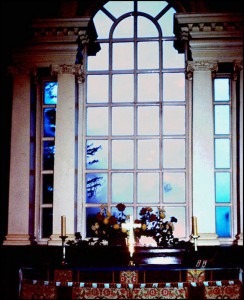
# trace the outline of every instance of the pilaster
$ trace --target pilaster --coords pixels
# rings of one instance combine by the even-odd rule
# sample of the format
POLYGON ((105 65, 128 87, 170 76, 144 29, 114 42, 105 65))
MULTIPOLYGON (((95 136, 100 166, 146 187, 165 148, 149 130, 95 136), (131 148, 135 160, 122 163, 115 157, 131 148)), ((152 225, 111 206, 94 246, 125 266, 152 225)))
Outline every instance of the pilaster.
POLYGON ((198 228, 200 237, 198 240, 198 245, 218 245, 217 235, 215 233, 215 205, 214 168, 214 145, 213 136, 214 132, 213 123, 212 86, 212 72, 217 70, 217 63, 213 61, 195 61, 193 62, 188 62, 187 70, 193 73, 193 142, 192 146, 193 166, 193 208, 192 206, 193 215, 198 218, 198 228))
POLYGON ((76 160, 77 158, 76 147, 76 77, 80 83, 83 79, 82 65, 67 65, 52 65, 52 73, 58 76, 58 99, 56 113, 56 124, 55 147, 54 178, 53 218, 53 233, 48 244, 53 245, 61 244, 61 241, 59 237, 61 232, 61 216, 66 215, 66 231, 69 239, 74 238, 75 226, 75 212, 76 190, 76 183, 77 169, 76 160))
POLYGON ((29 233, 29 214, 30 192, 30 112, 30 70, 22 66, 18 67, 13 67, 9 68, 9 72, 13 75, 13 100, 12 109, 11 144, 10 175, 9 198, 8 221, 8 231, 4 245, 27 245, 31 244, 29 233))

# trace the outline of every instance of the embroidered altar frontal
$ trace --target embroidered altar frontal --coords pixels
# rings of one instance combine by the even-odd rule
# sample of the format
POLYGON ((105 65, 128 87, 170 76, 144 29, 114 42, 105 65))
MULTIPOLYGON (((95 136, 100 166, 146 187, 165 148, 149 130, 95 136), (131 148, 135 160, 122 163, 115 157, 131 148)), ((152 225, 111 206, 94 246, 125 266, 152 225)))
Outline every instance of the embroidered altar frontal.
POLYGON ((141 283, 138 282, 138 271, 134 270, 128 271, 121 271, 118 283, 114 282, 110 283, 94 282, 84 282, 72 281, 72 273, 68 270, 56 270, 53 281, 47 280, 39 280, 21 279, 20 284, 20 299, 180 299, 242 299, 242 282, 237 279, 232 280, 206 281, 203 272, 194 272, 195 277, 191 275, 193 270, 187 270, 187 281, 183 282, 171 282, 141 283))

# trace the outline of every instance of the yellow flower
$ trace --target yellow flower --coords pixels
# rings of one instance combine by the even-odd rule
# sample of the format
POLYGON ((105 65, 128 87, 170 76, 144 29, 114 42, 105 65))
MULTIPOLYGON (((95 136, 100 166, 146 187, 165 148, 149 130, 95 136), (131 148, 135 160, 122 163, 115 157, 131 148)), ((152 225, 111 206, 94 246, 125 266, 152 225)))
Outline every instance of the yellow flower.
POLYGON ((122 232, 125 233, 127 232, 127 229, 123 227, 122 228, 122 232))
POLYGON ((164 213, 160 213, 160 218, 163 219, 165 218, 165 214, 164 213))
POLYGON ((119 224, 114 224, 113 228, 116 230, 118 230, 120 228, 119 224))
POLYGON ((104 218, 103 222, 104 224, 108 224, 109 223, 109 219, 108 218, 104 218))
POLYGON ((106 214, 108 218, 112 215, 111 214, 108 210, 106 214))
POLYGON ((143 229, 141 230, 146 230, 147 229, 147 225, 146 224, 142 224, 141 228, 143 229))

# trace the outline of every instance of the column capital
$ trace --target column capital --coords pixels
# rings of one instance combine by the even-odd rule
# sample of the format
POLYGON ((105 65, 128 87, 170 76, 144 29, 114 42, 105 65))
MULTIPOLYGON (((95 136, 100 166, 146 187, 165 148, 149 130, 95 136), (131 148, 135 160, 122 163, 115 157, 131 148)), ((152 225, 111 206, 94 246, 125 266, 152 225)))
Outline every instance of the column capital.
POLYGON ((70 65, 65 64, 61 65, 54 64, 52 65, 51 66, 51 74, 53 75, 64 74, 68 74, 75 75, 77 79, 78 83, 80 83, 84 82, 85 79, 83 65, 80 64, 70 65))
POLYGON ((216 72, 218 69, 218 63, 215 61, 188 61, 187 64, 187 70, 188 72, 201 71, 207 71, 216 72))
POLYGON ((234 61, 234 71, 237 72, 243 70, 243 61, 234 61))

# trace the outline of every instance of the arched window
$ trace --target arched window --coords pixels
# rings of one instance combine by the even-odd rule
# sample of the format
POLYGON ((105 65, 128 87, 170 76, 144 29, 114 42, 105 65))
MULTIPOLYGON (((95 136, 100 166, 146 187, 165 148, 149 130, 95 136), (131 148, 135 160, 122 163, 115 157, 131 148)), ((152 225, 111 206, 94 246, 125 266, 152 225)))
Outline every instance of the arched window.
POLYGON ((91 236, 92 232, 87 220, 98 212, 100 204, 106 204, 112 213, 116 213, 115 207, 119 203, 124 203, 126 207, 126 213, 138 218, 141 207, 150 206, 155 212, 159 206, 166 209, 166 217, 175 216, 178 220, 175 229, 175 236, 182 239, 190 237, 187 226, 189 217, 189 137, 188 102, 186 97, 185 80, 185 61, 184 54, 179 54, 174 47, 173 20, 175 9, 165 1, 109 1, 94 17, 94 23, 96 28, 101 49, 96 56, 89 56, 86 62, 86 100, 84 104, 85 125, 84 138, 84 143, 86 150, 86 158, 82 167, 84 171, 83 183, 86 188, 83 192, 84 205, 83 218, 86 229, 86 236, 91 236))

